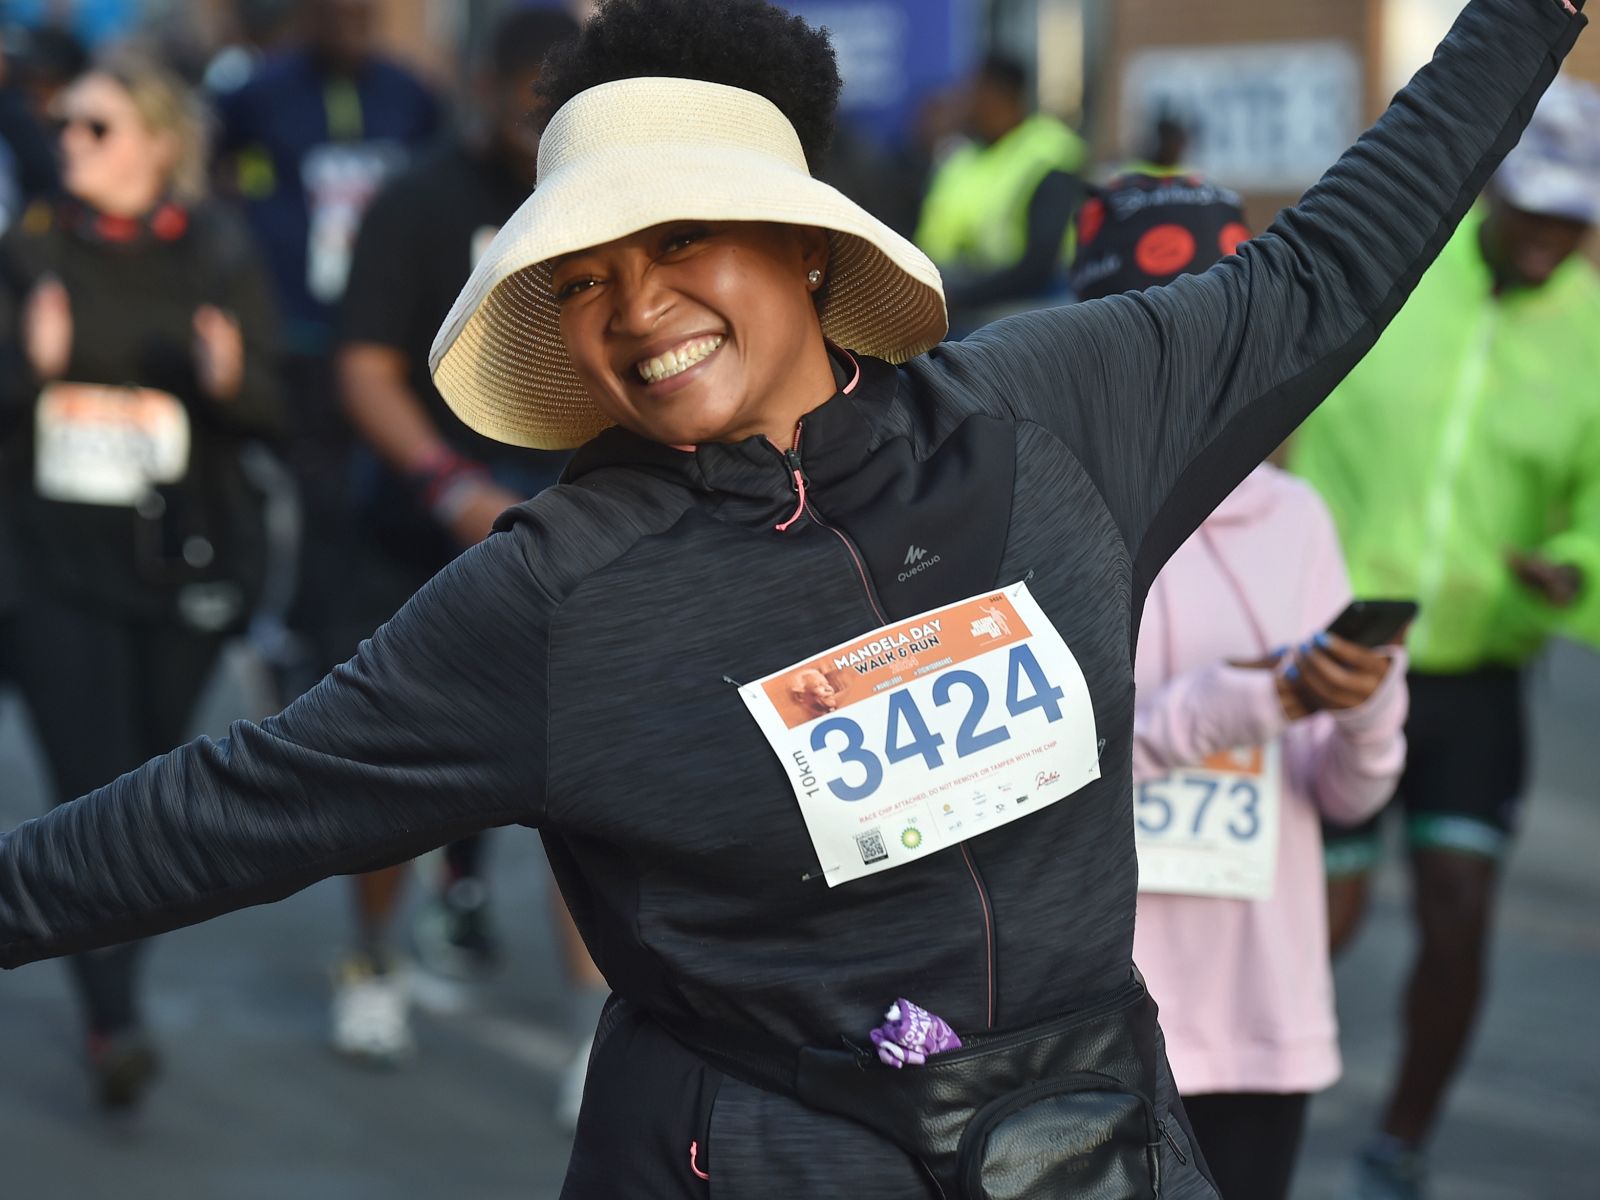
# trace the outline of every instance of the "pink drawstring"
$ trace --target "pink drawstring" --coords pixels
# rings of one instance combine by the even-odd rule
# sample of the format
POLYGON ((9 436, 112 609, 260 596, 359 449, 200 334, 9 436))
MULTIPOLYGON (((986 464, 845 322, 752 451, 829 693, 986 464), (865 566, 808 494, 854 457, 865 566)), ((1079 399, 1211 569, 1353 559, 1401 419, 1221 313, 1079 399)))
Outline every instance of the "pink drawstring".
POLYGON ((802 471, 798 468, 793 471, 794 482, 798 498, 797 507, 794 513, 787 521, 776 526, 777 532, 785 532, 800 520, 805 511, 807 500, 806 481, 802 471))
MULTIPOLYGON (((802 470, 797 467, 793 469, 793 481, 797 496, 797 508, 789 519, 775 527, 777 532, 786 532, 797 523, 804 514, 807 503, 807 484, 802 470)), ((839 349, 850 361, 854 372, 852 377, 842 390, 842 394, 849 395, 859 384, 862 374, 859 362, 849 351, 839 349)), ((799 447, 801 427, 797 425, 793 449, 797 451, 799 447)))
POLYGON ((710 1177, 708 1173, 700 1169, 698 1162, 698 1141, 691 1142, 690 1153, 690 1163, 692 1172, 700 1179, 705 1181, 709 1181, 710 1177))
POLYGON ((1210 554, 1217 569, 1235 595, 1240 610, 1256 639, 1262 656, 1270 656, 1272 644, 1266 633, 1260 618, 1250 604, 1250 593, 1233 569, 1216 541, 1213 530, 1202 524, 1197 532, 1210 554))
POLYGON ((854 373, 852 378, 848 384, 842 389, 842 394, 850 395, 859 383, 861 378, 861 369, 858 361, 849 351, 842 351, 846 357, 850 359, 854 369, 854 373))

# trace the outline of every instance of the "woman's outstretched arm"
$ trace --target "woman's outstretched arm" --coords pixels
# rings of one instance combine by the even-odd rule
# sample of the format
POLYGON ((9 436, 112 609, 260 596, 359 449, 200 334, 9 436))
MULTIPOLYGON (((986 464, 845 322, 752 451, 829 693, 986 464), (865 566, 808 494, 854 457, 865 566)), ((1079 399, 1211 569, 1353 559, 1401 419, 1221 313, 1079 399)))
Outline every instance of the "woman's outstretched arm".
POLYGON ((286 896, 324 877, 396 863, 471 832, 508 823, 539 824, 542 814, 545 755, 545 627, 551 601, 535 581, 526 533, 514 528, 469 551, 424 588, 348 662, 280 715, 258 724, 238 722, 223 740, 199 739, 0 837, 0 968, 152 934, 286 896))
POLYGON ((1284 212, 1268 231, 1210 270, 1148 291, 1006 319, 938 352, 934 362, 1016 418, 1040 423, 1067 444, 1096 482, 1133 555, 1135 598, 1140 601, 1161 566, 1224 496, 1304 419, 1363 355, 1399 309, 1524 127, 1586 21, 1563 0, 1471 0, 1432 62, 1398 95, 1386 113, 1295 207, 1284 212))

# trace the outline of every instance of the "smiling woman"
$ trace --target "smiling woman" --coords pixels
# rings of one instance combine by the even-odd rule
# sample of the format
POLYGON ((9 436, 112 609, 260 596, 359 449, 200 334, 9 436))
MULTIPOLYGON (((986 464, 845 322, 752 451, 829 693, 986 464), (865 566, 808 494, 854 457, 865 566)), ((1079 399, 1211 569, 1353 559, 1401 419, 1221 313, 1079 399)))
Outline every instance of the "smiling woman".
POLYGON ((638 435, 666 445, 734 442, 761 435, 786 446, 798 421, 837 390, 813 296, 822 283, 828 260, 828 239, 820 229, 768 223, 708 222, 660 225, 557 260, 552 266, 552 291, 560 308, 561 338, 583 389, 607 418, 638 435))
POLYGON ((538 189, 496 239, 438 334, 431 357, 440 391, 468 425, 511 444, 578 449, 564 484, 501 516, 498 533, 454 562, 332 677, 275 719, 176 751, 0 841, 0 965, 86 948, 280 897, 327 874, 402 860, 464 833, 514 821, 539 827, 578 925, 616 995, 599 1025, 565 1198, 856 1196, 893 1199, 1099 1196, 1215 1200, 1167 1068, 1155 1011, 1131 962, 1137 876, 1131 815, 1132 637, 1149 584, 1170 554, 1367 350, 1517 133, 1584 22, 1555 0, 1471 0, 1439 54, 1298 208, 1209 272, 1142 293, 1013 318, 948 344, 939 276, 923 255, 809 173, 826 144, 838 82, 825 36, 761 0, 608 0, 577 41, 547 64, 538 189), (889 1067, 866 1044, 891 1004, 954 1033, 889 1067))

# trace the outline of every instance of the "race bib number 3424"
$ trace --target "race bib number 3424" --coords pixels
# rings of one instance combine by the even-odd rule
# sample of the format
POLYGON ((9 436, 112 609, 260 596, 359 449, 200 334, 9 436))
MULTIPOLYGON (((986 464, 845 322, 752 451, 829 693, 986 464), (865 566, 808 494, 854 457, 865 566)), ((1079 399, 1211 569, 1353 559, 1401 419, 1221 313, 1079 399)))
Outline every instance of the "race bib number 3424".
POLYGON ((1029 593, 1025 582, 882 627, 742 688, 740 694, 790 779, 827 882, 831 886, 911 862, 1053 804, 1099 777, 1098 742, 1087 684, 1075 657, 1029 593))

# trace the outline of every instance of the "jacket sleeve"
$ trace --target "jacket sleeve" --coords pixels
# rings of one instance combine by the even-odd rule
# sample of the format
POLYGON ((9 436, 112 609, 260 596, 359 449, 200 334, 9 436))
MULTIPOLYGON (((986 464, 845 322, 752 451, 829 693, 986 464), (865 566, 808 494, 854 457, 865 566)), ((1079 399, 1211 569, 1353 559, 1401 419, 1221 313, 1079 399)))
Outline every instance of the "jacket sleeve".
POLYGON ((1406 657, 1403 650, 1392 651, 1393 664, 1377 691, 1363 704, 1354 709, 1314 715, 1304 723, 1305 739, 1293 751, 1289 769, 1303 780, 1318 811, 1329 820, 1340 825, 1357 825, 1382 808, 1394 792, 1406 760, 1406 742, 1403 730, 1407 714, 1406 657))
POLYGON ((34 264, 23 231, 15 225, 0 239, 0 443, 11 437, 28 421, 37 392, 23 337, 23 317, 28 297, 38 278, 38 266, 34 264))
POLYGON ((1553 562, 1576 567, 1583 575, 1583 584, 1577 600, 1568 610, 1553 610, 1530 593, 1526 596, 1561 633, 1600 647, 1600 413, 1590 420, 1584 436, 1574 448, 1573 480, 1566 501, 1567 520, 1565 528, 1548 539, 1540 548, 1542 554, 1553 562))
POLYGON ((1157 689, 1139 694, 1134 720, 1133 771, 1135 784, 1158 778, 1177 768, 1198 764, 1212 754, 1236 747, 1260 745, 1280 735, 1289 725, 1278 698, 1273 672, 1263 669, 1246 669, 1219 663, 1177 676, 1157 689))
POLYGON ((1295 207, 1285 211, 1268 231, 1204 274, 1184 277, 1163 288, 1005 319, 942 352, 949 367, 1015 417, 1042 424, 1067 444, 1096 482, 1134 558, 1134 595, 1142 598, 1160 567, 1227 493, 1301 422, 1366 351, 1402 304, 1523 128, 1586 20, 1556 0, 1471 0, 1432 60, 1395 99, 1386 113, 1295 207))
POLYGON ((201 738, 0 837, 0 968, 154 934, 283 897, 325 877, 393 864, 475 831, 512 823, 538 825, 544 812, 546 627, 553 603, 536 583, 527 558, 528 536, 514 529, 471 549, 423 589, 348 662, 280 715, 259 724, 238 722, 220 742, 201 738))
POLYGON ((947 299, 952 310, 968 310, 1045 294, 1056 277, 1069 227, 1086 194, 1086 187, 1081 178, 1063 171, 1053 171, 1042 180, 1028 204, 1024 247, 1020 259, 1010 266, 946 283, 947 299))

